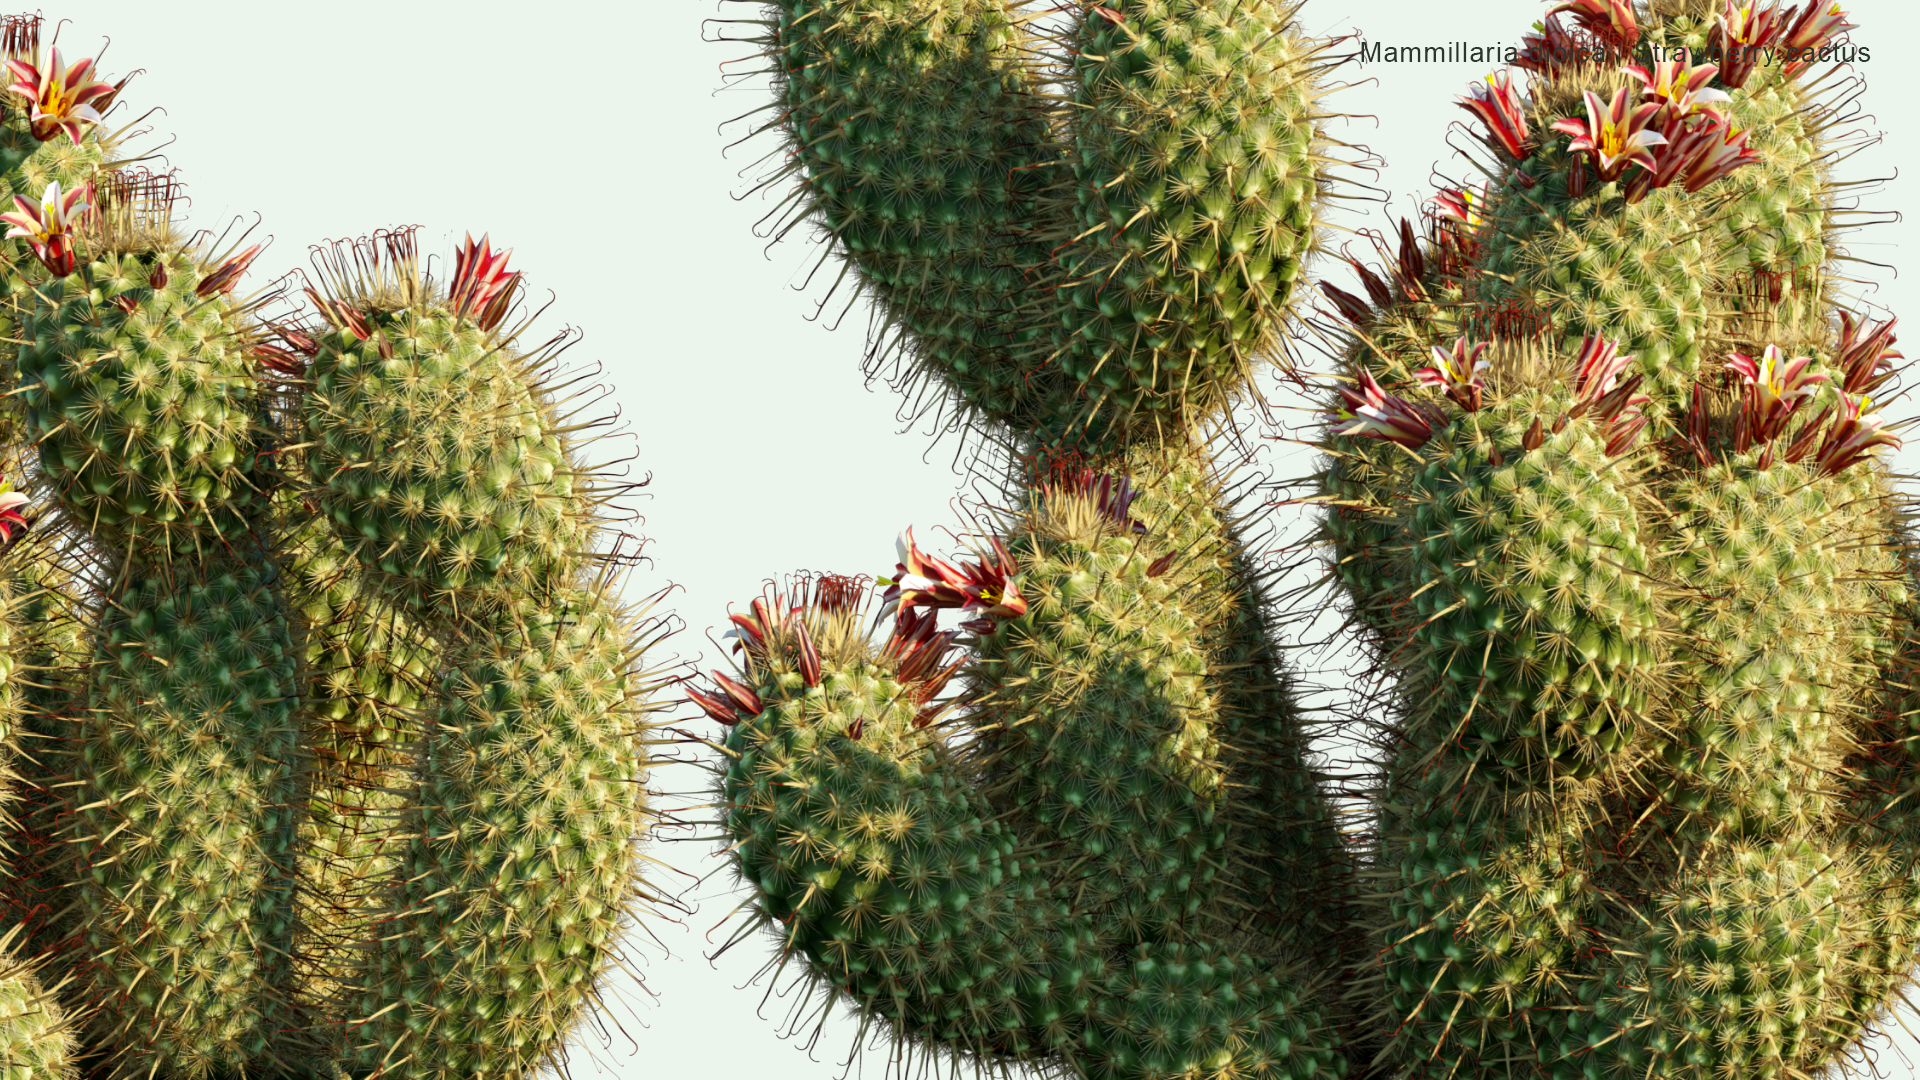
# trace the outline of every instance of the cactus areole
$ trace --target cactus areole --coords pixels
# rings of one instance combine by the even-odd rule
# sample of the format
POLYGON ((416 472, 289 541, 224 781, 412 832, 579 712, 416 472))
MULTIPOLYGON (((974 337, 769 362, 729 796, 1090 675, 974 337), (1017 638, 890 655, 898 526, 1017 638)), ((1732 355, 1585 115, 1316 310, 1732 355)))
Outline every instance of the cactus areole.
POLYGON ((658 626, 617 597, 622 556, 603 545, 614 486, 582 463, 584 425, 550 378, 567 335, 529 346, 506 253, 467 237, 445 282, 421 272, 411 227, 315 248, 318 280, 301 294, 241 288, 261 245, 206 252, 173 224, 178 181, 123 163, 104 117, 123 85, 96 81, 91 61, 42 63, 37 15, 0 21, 11 85, 0 105, 0 180, 7 202, 0 313, 10 332, 0 459, 20 490, 0 486, 0 741, 8 790, 0 975, 0 1074, 10 1078, 514 1078, 553 1061, 616 962, 624 918, 646 899, 633 843, 651 822, 645 789, 651 679, 640 660, 658 626))
POLYGON ((1920 938, 1920 757, 1911 746, 1915 568, 1883 453, 1900 443, 1880 409, 1898 373, 1893 321, 1854 312, 1838 287, 1833 128, 1853 90, 1821 51, 1854 27, 1833 2, 1737 7, 1729 0, 1570 0, 1547 11, 1514 62, 1464 95, 1479 182, 1443 188, 1422 217, 1376 238, 1384 268, 1349 259, 1358 287, 1300 282, 1327 242, 1318 207, 1336 180, 1324 93, 1332 47, 1302 35, 1295 5, 1257 0, 1119 0, 1043 10, 1014 0, 745 0, 778 97, 764 128, 786 143, 776 175, 879 309, 870 368, 1008 453, 962 554, 931 553, 908 531, 885 578, 793 577, 733 615, 733 666, 691 682, 688 699, 715 721, 726 849, 785 965, 895 1038, 895 1057, 1096 1078, 1781 1078, 1812 1076, 1860 1042, 1906 984, 1920 938), (1316 758, 1223 449, 1258 365, 1312 339, 1331 343, 1317 494, 1328 574, 1372 663, 1372 711, 1347 729, 1380 754, 1337 802, 1316 758))

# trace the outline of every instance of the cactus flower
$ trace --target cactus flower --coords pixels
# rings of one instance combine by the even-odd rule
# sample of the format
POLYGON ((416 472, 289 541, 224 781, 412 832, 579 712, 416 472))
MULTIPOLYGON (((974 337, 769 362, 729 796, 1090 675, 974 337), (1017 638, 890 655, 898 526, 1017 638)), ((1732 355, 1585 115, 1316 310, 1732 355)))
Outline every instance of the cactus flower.
POLYGON ((230 292, 263 248, 256 244, 223 260, 199 282, 195 289, 195 295, 202 298, 212 295, 215 291, 230 292))
POLYGON ((90 185, 63 193, 57 180, 50 183, 39 201, 23 195, 14 195, 16 211, 0 215, 0 221, 11 225, 6 238, 25 238, 41 262, 53 276, 63 277, 74 272, 73 232, 80 214, 90 208, 90 185))
POLYGON ((1611 101, 1604 104, 1591 90, 1584 93, 1588 119, 1567 118, 1553 123, 1552 130, 1574 135, 1568 151, 1593 154, 1599 179, 1603 181, 1616 180, 1630 163, 1651 171, 1656 167, 1652 148, 1666 144, 1667 138, 1647 126, 1663 106, 1651 102, 1631 103, 1628 87, 1617 89, 1611 101))
POLYGON ((1802 71, 1816 58, 1819 49, 1830 42, 1835 36, 1858 27, 1846 21, 1847 16, 1838 2, 1824 3, 1819 0, 1810 0, 1806 7, 1784 32, 1782 43, 1787 52, 1788 61, 1783 70, 1785 75, 1790 78, 1802 71))
POLYGON ((1633 362, 1634 355, 1617 355, 1618 342, 1594 336, 1584 338, 1576 358, 1575 391, 1579 400, 1591 402, 1615 390, 1617 376, 1633 362))
POLYGON ((1758 361, 1742 353, 1731 353, 1726 367, 1740 377, 1745 387, 1740 432, 1736 446, 1742 452, 1752 443, 1770 441, 1782 431, 1795 410, 1815 392, 1817 383, 1826 381, 1828 376, 1806 373, 1812 357, 1801 356, 1786 360, 1780 346, 1770 344, 1758 361))
POLYGON ((505 264, 513 249, 492 253, 487 234, 476 245, 469 232, 462 247, 456 253, 456 269, 448 293, 448 303, 457 315, 470 315, 482 330, 491 330, 499 324, 506 314, 513 285, 520 278, 520 273, 506 271, 505 264))
POLYGON ((1897 449, 1903 444, 1898 437, 1884 429, 1886 422, 1878 412, 1870 412, 1873 403, 1868 395, 1858 396, 1843 394, 1838 415, 1815 454, 1816 469, 1823 475, 1835 474, 1866 457, 1874 446, 1889 446, 1897 449))
POLYGON ((1760 160, 1759 154, 1746 145, 1751 129, 1734 129, 1724 124, 1715 124, 1703 130, 1698 146, 1690 155, 1683 167, 1683 186, 1686 192, 1693 193, 1743 166, 1760 160))
POLYGON ((1548 16, 1544 21, 1533 24, 1532 33, 1523 35, 1517 57, 1512 62, 1512 66, 1557 80, 1564 69, 1572 66, 1580 60, 1583 48, 1579 39, 1563 25, 1556 13, 1548 16))
POLYGON ((1432 346, 1434 366, 1417 370, 1414 374, 1421 385, 1440 389, 1465 411, 1474 412, 1480 408, 1485 388, 1479 374, 1490 366, 1481 356, 1489 346, 1488 341, 1469 345, 1465 336, 1458 338, 1450 351, 1442 346, 1432 346))
POLYGON ((1464 225, 1470 229, 1477 229, 1485 222, 1481 208, 1486 204, 1485 190, 1483 185, 1479 190, 1444 188, 1431 200, 1437 208, 1437 217, 1464 225))
POLYGON ((1777 0, 1757 9, 1753 3, 1737 6, 1732 0, 1725 0, 1725 6, 1708 35, 1707 50, 1719 60, 1719 78, 1723 84, 1734 89, 1742 88, 1746 79, 1784 32, 1786 13, 1780 12, 1777 0))
POLYGON ((1485 77, 1484 84, 1475 84, 1471 89, 1471 97, 1461 99, 1458 103, 1476 115, 1487 125, 1492 140, 1511 157, 1518 161, 1526 160, 1532 151, 1528 143, 1530 133, 1525 118, 1525 109, 1507 71, 1500 71, 1485 77))
POLYGON ((41 69, 26 59, 7 59, 4 64, 16 78, 7 91, 24 96, 33 103, 30 115, 30 129, 34 139, 45 142, 57 131, 64 131, 77 145, 82 139, 82 124, 99 122, 102 116, 94 104, 97 100, 103 108, 117 91, 114 85, 92 80, 92 59, 81 60, 62 71, 59 50, 54 47, 50 64, 41 69))
POLYGON ((1893 361, 1904 359, 1904 355, 1892 348, 1896 338, 1893 332, 1898 320, 1891 319, 1877 325, 1858 319, 1844 310, 1840 314, 1842 327, 1833 366, 1842 372, 1842 389, 1848 393, 1870 393, 1892 377, 1893 361))
POLYGON ((1581 27, 1624 52, 1632 48, 1640 34, 1630 0, 1568 0, 1549 10, 1549 16, 1563 12, 1569 12, 1581 27))
POLYGON ((1716 106, 1732 100, 1726 92, 1711 88, 1708 84, 1719 70, 1715 64, 1703 64, 1689 67, 1680 59, 1657 61, 1651 68, 1636 64, 1626 65, 1622 70, 1643 84, 1645 99, 1661 105, 1664 114, 1656 118, 1666 134, 1672 135, 1672 124, 1697 113, 1718 113, 1716 106))
POLYGON ((0 542, 11 541, 15 535, 24 531, 27 525, 19 509, 28 502, 27 496, 20 492, 7 490, 0 492, 0 542))
POLYGON ((919 606, 930 608, 954 608, 979 612, 979 617, 961 625, 978 633, 990 633, 1000 618, 1016 618, 1025 613, 1027 605, 1018 588, 1012 555, 994 538, 990 558, 958 566, 925 554, 917 548, 910 527, 897 542, 899 557, 894 578, 878 580, 889 587, 883 595, 882 615, 919 606))
POLYGON ((1332 432, 1337 436, 1354 436, 1386 439, 1411 448, 1422 446, 1432 435, 1432 425, 1415 405, 1383 390, 1370 372, 1361 372, 1359 391, 1344 387, 1337 388, 1345 407, 1330 416, 1331 421, 1345 425, 1332 432))

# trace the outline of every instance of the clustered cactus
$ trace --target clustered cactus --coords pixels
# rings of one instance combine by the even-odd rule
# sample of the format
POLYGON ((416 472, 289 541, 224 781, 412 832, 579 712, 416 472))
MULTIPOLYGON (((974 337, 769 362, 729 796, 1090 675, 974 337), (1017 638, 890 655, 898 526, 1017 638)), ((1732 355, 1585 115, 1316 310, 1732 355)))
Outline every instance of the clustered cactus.
POLYGON ((1881 447, 1899 443, 1875 408, 1895 375, 1894 329, 1841 306, 1833 130, 1853 92, 1826 52, 1851 26, 1836 3, 1568 0, 1550 11, 1513 63, 1462 100, 1481 134, 1483 183, 1446 189, 1381 247, 1384 272, 1354 260, 1366 297, 1323 283, 1328 312, 1308 312, 1302 270, 1328 246, 1318 202, 1332 182, 1322 78, 1335 59, 1272 0, 1106 0, 1041 11, 1017 0, 761 0, 751 39, 770 61, 791 209, 825 233, 878 310, 872 355, 989 446, 974 459, 1006 493, 980 515, 971 558, 936 559, 906 533, 870 633, 868 578, 803 575, 734 614, 737 665, 688 691, 717 722, 725 843, 762 919, 823 995, 892 1030, 906 1062, 950 1056, 1093 1077, 1808 1077, 1857 1042, 1905 984, 1920 941, 1920 829, 1909 673, 1919 656, 1912 556, 1881 447), (1380 754, 1361 826, 1347 823, 1315 761, 1228 469, 1213 462, 1257 366, 1311 329, 1332 343, 1336 385, 1320 440, 1328 565, 1382 677, 1368 729, 1380 754))
POLYGON ((0 179, 7 201, 0 313, 7 326, 3 467, 24 489, 0 495, 0 745, 9 805, 0 891, 9 918, 0 995, 0 1076, 25 1077, 519 1077, 551 1059, 615 962, 622 919, 647 897, 632 844, 651 821, 645 790, 652 678, 641 658, 658 625, 617 596, 621 551, 606 544, 617 485, 582 457, 599 422, 581 419, 553 372, 567 334, 530 347, 506 255, 468 237, 444 282, 421 270, 411 227, 318 248, 310 310, 268 315, 286 291, 233 295, 260 246, 209 253, 172 220, 177 182, 128 163, 102 121, 123 86, 98 82, 88 61, 43 60, 37 16, 8 17, 0 43, 15 82, 0 99, 0 179))

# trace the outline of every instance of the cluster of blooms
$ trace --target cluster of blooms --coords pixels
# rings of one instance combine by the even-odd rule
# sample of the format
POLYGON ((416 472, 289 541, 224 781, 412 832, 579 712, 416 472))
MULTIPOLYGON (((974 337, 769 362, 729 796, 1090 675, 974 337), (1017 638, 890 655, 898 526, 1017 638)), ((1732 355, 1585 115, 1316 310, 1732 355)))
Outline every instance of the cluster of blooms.
MULTIPOLYGON (((1554 432, 1562 430, 1568 420, 1591 414, 1602 426, 1609 456, 1619 455, 1631 448, 1650 420, 1639 409, 1651 399, 1636 392, 1644 378, 1639 373, 1625 379, 1618 378, 1635 358, 1617 354, 1618 343, 1597 337, 1584 338, 1575 364, 1575 404, 1554 424, 1554 432)), ((1381 438, 1415 449, 1431 439, 1435 419, 1420 406, 1385 391, 1371 373, 1362 372, 1358 389, 1339 387, 1343 407, 1331 414, 1335 435, 1381 438)), ((1481 358, 1489 343, 1471 343, 1463 336, 1450 348, 1433 346, 1433 365, 1414 372, 1420 385, 1440 390, 1464 410, 1472 413, 1481 407, 1485 389, 1481 375, 1490 365, 1481 358)), ((1537 420, 1522 442, 1525 450, 1537 449, 1545 435, 1537 420)))
MULTIPOLYGON (((1777 454, 1780 459, 1793 464, 1811 456, 1819 473, 1834 474, 1863 459, 1875 446, 1900 447, 1901 439, 1885 429, 1887 421, 1874 409, 1871 393, 1892 377, 1892 361, 1904 358, 1892 349, 1894 320, 1872 327, 1843 312, 1841 338, 1832 367, 1839 373, 1838 402, 1801 426, 1798 435, 1777 454)), ((1735 452, 1744 453, 1757 444, 1764 444, 1759 466, 1765 469, 1775 458, 1775 440, 1784 433, 1799 408, 1816 394, 1820 383, 1833 381, 1828 375, 1809 373, 1812 357, 1786 358, 1780 346, 1769 345, 1758 360, 1741 353, 1731 353, 1726 367, 1738 377, 1743 387, 1740 411, 1735 430, 1735 452)), ((1703 464, 1709 460, 1705 388, 1695 386, 1689 420, 1688 441, 1703 464)))
MULTIPOLYGON (((1837 3, 1809 3, 1806 8, 1740 7, 1727 0, 1711 32, 1707 53, 1718 61, 1690 66, 1686 59, 1661 59, 1650 65, 1624 64, 1622 70, 1641 84, 1640 94, 1623 85, 1606 101, 1590 90, 1585 93, 1586 118, 1568 117, 1555 122, 1550 129, 1573 136, 1568 150, 1577 156, 1568 180, 1569 195, 1579 198, 1588 186, 1588 162, 1601 182, 1620 180, 1630 165, 1638 168, 1625 184, 1626 201, 1637 202, 1655 189, 1679 182, 1689 194, 1759 158, 1746 144, 1751 131, 1733 128, 1718 107, 1730 97, 1707 84, 1717 76, 1724 86, 1741 89, 1757 62, 1776 49, 1793 58, 1782 69, 1791 78, 1834 36, 1853 28, 1837 3)), ((1630 4, 1623 0, 1571 0, 1554 9, 1515 66, 1555 79, 1573 58, 1588 56, 1578 37, 1558 22, 1558 12, 1571 12, 1583 31, 1612 50, 1605 55, 1625 56, 1640 35, 1630 4)), ((1506 70, 1490 75, 1459 103, 1485 123, 1488 143, 1517 163, 1527 160, 1535 149, 1526 116, 1528 105, 1506 70)), ((1525 174, 1514 173, 1515 181, 1531 186, 1525 174)))
MULTIPOLYGON (((1631 163, 1639 169, 1626 183, 1626 200, 1636 203, 1650 191, 1679 181, 1689 194, 1759 158, 1747 145, 1750 131, 1732 128, 1718 107, 1730 99, 1726 93, 1706 86, 1718 70, 1712 63, 1689 67, 1681 60, 1663 60, 1651 66, 1626 65, 1623 70, 1643 86, 1637 101, 1625 85, 1606 103, 1591 91, 1585 93, 1587 120, 1569 118, 1556 122, 1552 129, 1574 136, 1568 150, 1589 156, 1600 182, 1617 180, 1631 163)), ((1568 184, 1569 195, 1580 196, 1586 187, 1585 159, 1576 159, 1568 184)))
MULTIPOLYGON (((766 663, 776 632, 790 636, 796 664, 805 686, 819 686, 825 673, 808 624, 813 617, 854 611, 867 591, 863 579, 826 574, 813 583, 812 596, 791 604, 781 595, 753 600, 748 615, 731 615, 735 653, 744 652, 747 670, 766 663)), ((934 611, 901 611, 881 649, 881 657, 894 665, 894 678, 909 688, 910 701, 919 707, 913 726, 926 727, 958 702, 931 703, 965 663, 964 654, 948 659, 959 630, 938 631, 934 611)), ((687 698, 716 721, 730 727, 765 710, 764 702, 752 688, 720 671, 711 671, 712 691, 686 686, 687 698)), ((864 720, 856 717, 845 734, 856 740, 862 736, 864 720)))
POLYGON ((1797 76, 1832 39, 1856 26, 1846 21, 1846 15, 1838 3, 1813 0, 1804 8, 1781 9, 1777 0, 1762 7, 1751 3, 1737 7, 1734 0, 1724 0, 1724 8, 1709 33, 1706 51, 1721 64, 1720 80, 1729 87, 1740 89, 1756 67, 1770 55, 1785 54, 1784 75, 1789 78, 1797 76))

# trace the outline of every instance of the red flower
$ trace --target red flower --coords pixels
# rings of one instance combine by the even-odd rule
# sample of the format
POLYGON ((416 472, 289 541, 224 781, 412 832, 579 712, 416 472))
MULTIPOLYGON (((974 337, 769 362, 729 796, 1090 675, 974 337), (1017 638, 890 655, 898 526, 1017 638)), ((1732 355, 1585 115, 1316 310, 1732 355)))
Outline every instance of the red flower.
POLYGON ((520 276, 519 272, 508 272, 504 268, 512 249, 497 253, 492 253, 487 235, 476 245, 468 232, 463 246, 456 252, 456 269, 448 293, 448 302, 457 316, 471 316, 481 330, 491 330, 503 320, 510 306, 512 288, 520 276))
POLYGON ((1784 32, 1786 14, 1780 11, 1776 0, 1757 10, 1755 5, 1736 6, 1734 0, 1725 0, 1725 5, 1709 33, 1706 47, 1719 61, 1719 79, 1730 88, 1739 89, 1784 32))
POLYGON ((20 194, 14 196, 16 211, 0 215, 0 221, 13 226, 6 234, 7 238, 24 237, 43 265, 57 278, 73 274, 75 259, 72 240, 80 214, 91 208, 92 185, 88 185, 63 193, 57 180, 49 184, 39 201, 20 194))
POLYGON ((1025 599, 1019 593, 1013 557, 997 538, 990 539, 992 550, 987 559, 957 566, 918 551, 909 528, 898 541, 899 558, 893 579, 878 579, 889 587, 883 595, 883 613, 920 606, 930 608, 954 608, 979 612, 979 617, 960 625, 979 634, 991 633, 997 626, 996 619, 1018 618, 1028 610, 1025 599))
POLYGON ((257 244, 241 252, 229 256, 199 282, 195 290, 196 296, 204 298, 217 291, 229 293, 263 248, 257 244))
POLYGON ((1842 394, 1840 412, 1815 455, 1816 466, 1822 475, 1835 474, 1867 456, 1873 447, 1882 445, 1897 448, 1903 444, 1898 437, 1883 429, 1886 422, 1879 414, 1866 412, 1872 405, 1870 397, 1842 394))
POLYGON ((1837 35, 1858 27, 1846 21, 1846 14, 1837 2, 1823 4, 1822 0, 1810 0, 1805 9, 1785 31, 1783 43, 1789 59, 1782 72, 1789 78, 1796 76, 1812 62, 1819 49, 1837 35))
POLYGON ((1741 353, 1732 353, 1726 366, 1740 377, 1745 387, 1741 418, 1736 444, 1736 451, 1743 452, 1753 443, 1770 441, 1782 432, 1795 410, 1815 393, 1817 383, 1827 381, 1827 376, 1806 373, 1812 358, 1802 356, 1785 361, 1783 349, 1770 344, 1759 361, 1741 353))
POLYGON ((27 496, 19 492, 8 490, 0 490, 0 542, 7 542, 26 529, 27 524, 19 508, 28 502, 27 496))
POLYGON ((1489 346, 1489 342, 1479 342, 1470 347, 1465 336, 1458 338, 1451 351, 1441 346, 1432 346, 1434 366, 1417 370, 1414 374, 1421 385, 1440 389, 1467 412, 1477 411, 1482 402, 1484 387, 1479 374, 1489 367, 1489 363, 1479 358, 1489 346))
POLYGON ((1568 0, 1549 10, 1549 16, 1569 11, 1581 27, 1623 53, 1631 49, 1640 36, 1631 3, 1627 0, 1568 0))
POLYGON ((1840 315, 1842 326, 1833 366, 1842 372, 1842 389, 1848 393, 1868 393, 1877 389, 1892 377, 1894 360, 1904 360, 1903 355, 1892 348, 1896 338, 1893 331, 1898 319, 1891 319, 1877 325, 1854 319, 1850 312, 1842 311, 1840 315))
POLYGON ((1344 407, 1331 414, 1330 420, 1345 425, 1332 432, 1337 436, 1359 436, 1385 439, 1414 449, 1431 439, 1432 425, 1415 405, 1385 391, 1370 372, 1361 372, 1359 390, 1342 387, 1337 388, 1344 407))
POLYGON ((1517 161, 1524 161, 1530 156, 1529 131, 1525 118, 1523 103, 1512 85, 1510 76, 1505 70, 1486 76, 1484 85, 1474 84, 1471 98, 1460 99, 1459 104, 1479 117, 1488 126, 1491 142, 1517 161))
POLYGON ((1663 106, 1651 102, 1631 103, 1629 89, 1623 86, 1617 89, 1610 102, 1604 104, 1591 90, 1583 94, 1589 119, 1566 118, 1554 123, 1551 129, 1575 136, 1569 145, 1569 152, 1591 154, 1595 160, 1598 177, 1602 182, 1616 180, 1630 163, 1651 171, 1655 166, 1652 148, 1667 143, 1666 137, 1647 126, 1663 106))
POLYGON ((82 138, 81 124, 98 122, 102 117, 94 103, 104 108, 118 89, 113 85, 92 80, 92 59, 79 61, 62 71, 59 51, 54 47, 50 64, 43 69, 24 59, 7 59, 5 65, 17 79, 7 90, 31 100, 30 131, 35 139, 43 142, 51 139, 56 131, 64 131, 73 143, 78 144, 82 138))

